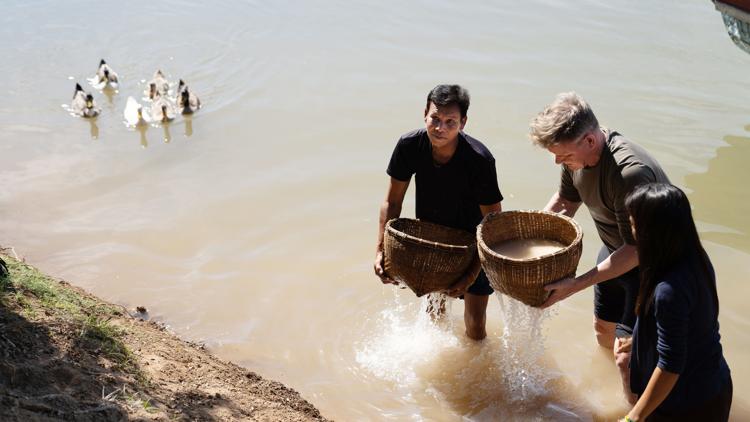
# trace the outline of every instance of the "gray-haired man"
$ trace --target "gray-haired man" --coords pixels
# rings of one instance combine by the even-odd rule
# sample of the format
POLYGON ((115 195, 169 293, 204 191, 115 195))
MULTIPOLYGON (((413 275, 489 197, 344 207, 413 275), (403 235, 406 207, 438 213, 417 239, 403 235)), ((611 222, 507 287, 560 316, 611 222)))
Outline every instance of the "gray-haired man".
MULTIPOLYGON (((559 188, 544 209, 573 217, 582 203, 587 206, 603 243, 596 266, 578 277, 562 279, 546 287, 552 294, 542 306, 547 307, 590 286, 595 285, 594 329, 598 343, 603 347, 620 349, 620 342, 615 343, 615 331, 630 332, 635 322, 634 307, 639 285, 638 261, 629 219, 624 203, 625 198, 637 185, 653 182, 670 182, 658 162, 641 147, 612 130, 602 128, 590 107, 581 96, 573 92, 558 94, 555 100, 533 119, 530 130, 530 137, 534 143, 554 154, 556 164, 561 164, 561 176, 559 188)), ((625 383, 629 354, 616 354, 617 362, 625 383)))

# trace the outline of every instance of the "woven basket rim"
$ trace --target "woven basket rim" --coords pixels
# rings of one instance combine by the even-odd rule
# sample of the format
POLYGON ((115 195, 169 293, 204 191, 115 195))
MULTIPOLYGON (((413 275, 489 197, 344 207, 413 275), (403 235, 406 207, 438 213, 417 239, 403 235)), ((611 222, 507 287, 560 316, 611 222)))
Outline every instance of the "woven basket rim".
POLYGON ((518 263, 530 263, 554 256, 566 254, 573 248, 577 246, 582 240, 583 234, 579 224, 574 220, 567 216, 549 211, 539 210, 511 210, 507 211, 497 211, 487 214, 483 220, 479 225, 477 229, 477 244, 484 252, 492 257, 518 263), (567 246, 555 252, 531 258, 517 259, 505 256, 496 252, 486 245, 482 237, 482 228, 486 220, 502 214, 543 214, 560 217, 572 224, 576 232, 576 238, 567 246))
POLYGON ((456 251, 464 251, 476 247, 477 242, 475 241, 468 245, 456 245, 426 240, 400 231, 392 227, 392 223, 401 220, 407 220, 419 222, 421 224, 426 224, 436 226, 438 226, 458 232, 464 232, 471 236, 471 233, 463 230, 454 228, 423 220, 411 218, 393 218, 386 223, 386 231, 392 235, 401 239, 420 245, 431 247, 437 249, 456 251))

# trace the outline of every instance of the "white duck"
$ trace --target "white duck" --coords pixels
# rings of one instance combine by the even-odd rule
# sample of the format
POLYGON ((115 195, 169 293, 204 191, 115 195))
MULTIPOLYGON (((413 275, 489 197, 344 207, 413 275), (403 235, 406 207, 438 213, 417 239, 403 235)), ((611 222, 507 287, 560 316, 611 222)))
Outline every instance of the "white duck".
POLYGON ((144 111, 142 106, 132 97, 128 97, 126 106, 124 111, 124 115, 125 121, 127 126, 133 127, 145 125, 152 121, 152 119, 148 112, 144 111))
POLYGON ((169 82, 165 77, 161 70, 157 70, 152 78, 148 84, 148 89, 146 93, 151 100, 155 100, 156 95, 167 96, 169 89, 169 82))
POLYGON ((196 111, 201 108, 201 103, 198 97, 192 92, 184 81, 180 78, 178 88, 177 101, 178 111, 182 114, 190 114, 196 111))
POLYGON ((101 89, 102 88, 110 87, 114 89, 118 88, 119 81, 118 76, 105 61, 104 59, 101 59, 96 75, 95 84, 96 87, 101 89))
POLYGON ((71 112, 78 116, 88 118, 97 116, 101 110, 97 107, 91 94, 84 91, 80 84, 76 83, 75 92, 70 108, 71 112))
POLYGON ((166 96, 157 94, 152 104, 151 109, 151 118, 155 121, 164 122, 168 122, 174 119, 176 115, 175 106, 168 100, 166 96))

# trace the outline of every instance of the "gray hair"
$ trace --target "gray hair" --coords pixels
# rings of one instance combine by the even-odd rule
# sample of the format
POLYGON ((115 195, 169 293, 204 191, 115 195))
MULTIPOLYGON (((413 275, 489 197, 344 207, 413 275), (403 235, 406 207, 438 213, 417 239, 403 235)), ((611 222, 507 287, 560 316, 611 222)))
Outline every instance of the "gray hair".
POLYGON ((589 105, 581 96, 574 92, 559 93, 553 102, 534 118, 531 123, 529 137, 537 145, 546 148, 561 142, 569 142, 577 139, 588 131, 599 127, 598 121, 589 105))

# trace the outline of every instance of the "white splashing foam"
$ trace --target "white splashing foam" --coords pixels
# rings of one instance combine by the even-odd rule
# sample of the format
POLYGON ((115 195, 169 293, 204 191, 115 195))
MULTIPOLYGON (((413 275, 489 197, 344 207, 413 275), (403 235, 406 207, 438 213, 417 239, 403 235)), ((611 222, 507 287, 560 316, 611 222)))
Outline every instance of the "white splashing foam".
POLYGON ((356 361, 363 368, 377 377, 397 384, 397 388, 406 391, 424 391, 467 420, 545 420, 568 419, 570 415, 549 406, 553 388, 549 382, 559 375, 544 365, 545 341, 542 324, 551 315, 550 311, 530 307, 497 293, 503 325, 502 336, 492 335, 480 342, 469 340, 463 333, 463 327, 453 327, 450 310, 451 298, 446 301, 446 317, 436 323, 425 311, 431 306, 435 309, 446 296, 427 297, 418 303, 418 310, 415 301, 404 304, 394 297, 393 305, 382 311, 374 325, 373 331, 356 348, 356 361))
POLYGON ((511 298, 496 293, 500 305, 501 315, 504 325, 504 329, 501 338, 503 355, 499 363, 508 391, 510 401, 522 405, 546 394, 546 385, 551 378, 550 372, 546 370, 541 360, 545 352, 545 339, 541 324, 551 315, 549 311, 528 306, 511 298))
POLYGON ((443 295, 431 294, 421 299, 418 311, 408 304, 399 303, 398 298, 394 296, 394 305, 382 311, 374 334, 366 340, 356 352, 356 362, 379 378, 395 382, 403 386, 412 385, 417 379, 415 368, 430 361, 441 350, 458 347, 459 339, 452 333, 450 317, 450 300, 443 295), (435 320, 427 311, 428 307, 437 308, 441 301, 445 301, 444 318, 435 320))

